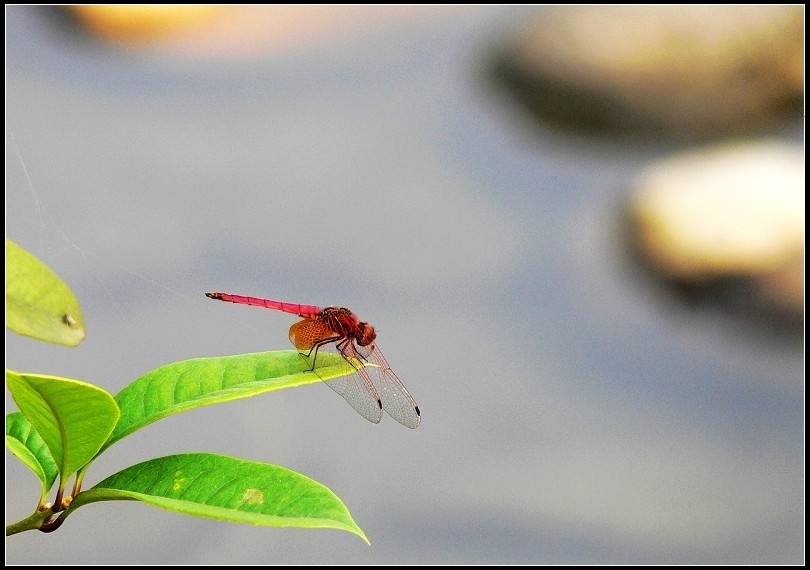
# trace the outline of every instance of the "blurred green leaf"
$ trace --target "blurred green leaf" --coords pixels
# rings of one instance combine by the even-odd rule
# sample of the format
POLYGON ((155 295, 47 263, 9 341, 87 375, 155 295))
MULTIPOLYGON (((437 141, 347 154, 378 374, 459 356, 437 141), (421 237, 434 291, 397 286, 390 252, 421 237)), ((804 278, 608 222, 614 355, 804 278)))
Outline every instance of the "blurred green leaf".
POLYGON ((108 447, 120 439, 147 425, 164 417, 198 407, 249 397, 275 390, 297 386, 339 376, 347 373, 347 369, 340 355, 325 352, 318 355, 318 375, 307 370, 310 366, 295 350, 289 350, 193 359, 165 365, 146 374, 123 389, 115 398, 121 412, 121 417, 116 427, 103 449, 108 447))
POLYGON ((58 474, 58 468, 47 445, 22 412, 14 412, 6 416, 6 444, 10 451, 35 473, 42 483, 42 496, 43 502, 52 487, 58 474))
POLYGON ((63 480, 89 462, 97 453, 112 431, 119 417, 119 410, 111 395, 99 387, 76 380, 36 374, 22 374, 7 370, 6 375, 7 386, 19 408, 36 430, 49 449, 63 480))
POLYGON ((283 467, 208 453, 191 453, 158 458, 135 465, 109 477, 92 488, 77 495, 70 510, 92 502, 110 500, 139 500, 158 507, 191 515, 233 522, 279 527, 332 528, 349 531, 368 541, 364 533, 356 524, 342 501, 327 487, 305 476, 283 467))
POLYGON ((83 315, 78 301, 70 289, 53 271, 34 256, 6 237, 6 327, 19 334, 45 341, 70 346, 76 346, 85 338, 85 332, 83 315))

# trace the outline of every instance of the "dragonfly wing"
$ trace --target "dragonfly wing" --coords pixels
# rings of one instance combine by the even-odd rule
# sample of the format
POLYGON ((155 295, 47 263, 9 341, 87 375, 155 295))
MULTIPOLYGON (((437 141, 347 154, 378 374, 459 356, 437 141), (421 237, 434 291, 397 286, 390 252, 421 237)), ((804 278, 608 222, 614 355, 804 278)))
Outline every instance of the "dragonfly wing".
POLYGON ((373 387, 370 380, 363 378, 364 374, 364 368, 348 376, 331 379, 324 382, 331 388, 339 394, 359 413, 368 420, 374 423, 380 423, 382 416, 382 410, 380 402, 377 396, 370 391, 369 386, 373 387))
POLYGON ((421 419, 420 411, 415 400, 396 375, 391 369, 383 355, 375 345, 368 356, 368 360, 376 366, 370 366, 362 369, 367 372, 378 389, 384 410, 401 424, 408 428, 415 429, 420 425, 421 419))
POLYGON ((330 329, 325 321, 318 319, 305 318, 291 326, 289 330, 289 338, 292 343, 297 349, 309 351, 317 344, 331 338, 338 340, 339 335, 330 329))
MULTIPOLYGON (((380 423, 382 416, 382 410, 379 393, 369 376, 365 368, 353 365, 344 355, 343 364, 346 375, 326 380, 323 382, 340 395, 361 415, 373 423, 380 423)), ((318 350, 318 354, 326 352, 337 352, 330 346, 321 346, 318 350)))

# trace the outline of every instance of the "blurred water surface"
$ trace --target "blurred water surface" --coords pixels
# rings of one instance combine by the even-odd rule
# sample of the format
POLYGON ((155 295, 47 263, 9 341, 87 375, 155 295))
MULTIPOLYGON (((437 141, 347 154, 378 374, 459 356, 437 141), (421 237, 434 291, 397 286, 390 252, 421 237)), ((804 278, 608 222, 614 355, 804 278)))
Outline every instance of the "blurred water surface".
MULTIPOLYGON (((65 349, 6 334, 7 367, 84 379, 114 393, 153 367, 192 357, 288 348, 289 315, 208 301, 202 294, 215 289, 310 304, 347 306, 377 327, 379 344, 422 408, 423 426, 411 432, 387 417, 377 427, 363 420, 337 394, 316 385, 195 411, 165 420, 118 443, 93 464, 86 487, 128 465, 163 454, 206 450, 284 465, 324 483, 340 496, 371 540, 370 548, 349 533, 248 527, 185 517, 135 503, 102 503, 78 510, 56 534, 26 533, 7 539, 7 563, 72 564, 721 563, 802 563, 804 559, 804 367, 802 345, 734 326, 712 314, 681 307, 650 287, 623 254, 620 209, 627 183, 651 160, 672 151, 670 145, 569 137, 536 128, 487 80, 489 51, 532 9, 483 7, 405 14, 291 49, 232 59, 110 47, 63 28, 47 9, 16 6, 6 9, 6 233, 61 274, 83 303, 89 336, 78 349, 65 349)), ((27 516, 39 493, 34 477, 6 454, 6 521, 27 516)), ((802 140, 801 125, 784 135, 802 140)))

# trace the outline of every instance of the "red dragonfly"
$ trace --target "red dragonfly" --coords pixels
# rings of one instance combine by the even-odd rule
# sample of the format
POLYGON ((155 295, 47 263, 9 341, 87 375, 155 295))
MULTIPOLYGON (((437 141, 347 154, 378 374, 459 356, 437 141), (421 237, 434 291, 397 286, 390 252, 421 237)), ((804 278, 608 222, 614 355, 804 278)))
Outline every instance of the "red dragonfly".
POLYGON ((344 362, 353 370, 351 374, 328 380, 324 382, 343 397, 356 411, 373 423, 380 423, 383 409, 397 421, 408 428, 418 428, 421 418, 417 403, 390 367, 375 342, 376 334, 374 326, 362 321, 349 309, 336 307, 324 308, 219 292, 205 293, 210 298, 228 302, 258 306, 281 311, 299 316, 302 320, 293 324, 288 331, 290 340, 306 359, 313 355, 313 371, 318 351, 328 345, 342 355, 344 362), (357 361, 375 366, 358 366, 357 361))

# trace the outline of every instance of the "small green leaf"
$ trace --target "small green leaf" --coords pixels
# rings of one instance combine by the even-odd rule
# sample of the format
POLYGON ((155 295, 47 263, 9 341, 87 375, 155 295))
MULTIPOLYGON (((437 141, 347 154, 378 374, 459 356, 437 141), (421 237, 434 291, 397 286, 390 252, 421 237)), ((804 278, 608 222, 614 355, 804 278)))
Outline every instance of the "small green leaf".
POLYGON ((111 395, 99 387, 76 380, 36 374, 23 374, 6 370, 7 386, 19 408, 39 434, 49 449, 63 480, 89 462, 97 453, 112 431, 119 417, 119 410, 111 395))
POLYGON ((36 474, 41 481, 43 490, 42 499, 44 500, 54 483, 58 474, 58 468, 47 446, 41 437, 28 420, 21 412, 14 412, 6 416, 6 444, 10 451, 36 474))
POLYGON ((325 352, 318 356, 318 376, 308 370, 309 364, 295 351, 271 351, 239 355, 192 359, 163 366, 144 375, 123 389, 115 398, 121 412, 121 417, 116 427, 103 449, 108 447, 120 439, 149 424, 167 416, 198 407, 254 396, 265 392, 312 383, 346 374, 346 367, 339 355, 325 352))
POLYGON ((368 541, 364 533, 356 524, 342 501, 327 487, 303 475, 283 467, 208 453, 190 453, 157 458, 129 467, 109 477, 92 488, 77 495, 70 510, 91 502, 109 500, 139 500, 171 511, 226 521, 276 527, 333 528, 349 531, 368 541))
POLYGON ((6 237, 6 327, 19 334, 45 341, 70 346, 76 346, 84 339, 85 334, 83 315, 78 301, 68 286, 44 263, 6 237))

